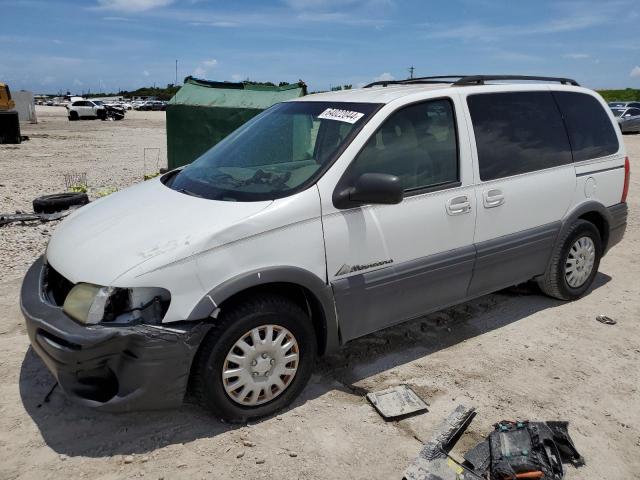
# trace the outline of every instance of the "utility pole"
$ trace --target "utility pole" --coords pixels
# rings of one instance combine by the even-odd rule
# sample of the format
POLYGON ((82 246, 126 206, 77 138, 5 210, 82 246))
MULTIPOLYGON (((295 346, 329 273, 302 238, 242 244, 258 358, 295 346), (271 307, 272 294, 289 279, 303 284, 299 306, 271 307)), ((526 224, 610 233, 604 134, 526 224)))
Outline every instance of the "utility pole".
POLYGON ((415 69, 414 66, 410 66, 408 70, 409 70, 410 76, 409 78, 412 79, 414 78, 414 73, 415 69))
POLYGON ((175 81, 174 86, 177 86, 178 82, 177 80, 178 78, 178 61, 176 58, 175 63, 175 81))

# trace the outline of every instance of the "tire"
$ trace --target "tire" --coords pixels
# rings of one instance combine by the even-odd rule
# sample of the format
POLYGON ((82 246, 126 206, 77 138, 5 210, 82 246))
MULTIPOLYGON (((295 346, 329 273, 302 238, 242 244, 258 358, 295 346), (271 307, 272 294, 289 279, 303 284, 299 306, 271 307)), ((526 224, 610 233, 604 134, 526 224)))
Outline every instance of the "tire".
POLYGON ((42 196, 33 200, 33 208, 35 213, 52 213, 64 210, 77 205, 84 205, 89 202, 87 194, 80 192, 69 192, 42 196))
MULTIPOLYGON (((570 301, 580 298, 589 290, 598 271, 600 261, 602 254, 602 242, 599 231, 594 224, 585 220, 577 220, 562 237, 554 249, 551 260, 544 275, 537 280, 542 291, 549 296, 562 300, 570 301), (590 241, 593 251, 593 261, 589 275, 582 281, 573 277, 574 285, 570 284, 569 269, 576 269, 569 264, 576 261, 573 257, 577 251, 572 252, 572 248, 578 241, 583 239, 582 244, 588 246, 590 241)), ((584 274, 582 272, 575 273, 584 274)))
POLYGON ((79 120, 79 116, 77 112, 73 111, 72 110, 69 114, 69 121, 75 121, 79 120))
MULTIPOLYGON (((203 341, 194 361, 191 376, 191 390, 197 402, 220 418, 231 423, 240 423, 274 414, 292 402, 304 388, 312 372, 317 350, 314 328, 308 316, 299 306, 283 297, 265 294, 254 297, 223 310, 219 322, 203 341), (234 348, 243 338, 251 342, 250 332, 268 325, 272 326, 275 338, 287 331, 297 343, 297 369, 292 376, 276 375, 274 369, 294 366, 291 362, 287 363, 270 360, 271 356, 253 351, 234 348), (228 393, 234 382, 239 382, 244 378, 249 389, 246 400, 251 401, 254 389, 257 397, 254 405, 242 404, 240 399, 231 396, 241 397, 238 391, 228 393), (278 379, 285 387, 270 394, 274 397, 269 399, 263 387, 278 379), (223 368, 241 370, 243 375, 226 379, 227 389, 223 379, 223 368), (227 360, 233 352, 247 361, 245 368, 227 360), (272 371, 262 373, 265 368, 272 371), (261 383, 263 374, 265 383, 261 383)), ((261 332, 260 337, 262 349, 267 339, 266 332, 261 332)), ((280 341, 285 345, 292 343, 289 336, 280 341)), ((290 356, 294 350, 292 346, 284 355, 290 356)))

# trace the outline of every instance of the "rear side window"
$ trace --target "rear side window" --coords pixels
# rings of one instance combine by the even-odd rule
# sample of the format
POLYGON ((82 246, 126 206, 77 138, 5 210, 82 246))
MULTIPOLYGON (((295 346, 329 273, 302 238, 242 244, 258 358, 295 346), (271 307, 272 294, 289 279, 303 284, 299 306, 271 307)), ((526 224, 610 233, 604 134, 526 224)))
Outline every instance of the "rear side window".
POLYGON ((551 93, 543 91, 533 92, 510 92, 472 95, 467 98, 473 125, 479 160, 479 169, 481 180, 486 181, 567 164, 572 162, 571 148, 560 113, 551 93))
POLYGON ((582 161, 613 154, 617 152, 619 148, 617 136, 609 117, 600 103, 591 95, 575 92, 553 92, 564 117, 572 148, 574 161, 582 161))

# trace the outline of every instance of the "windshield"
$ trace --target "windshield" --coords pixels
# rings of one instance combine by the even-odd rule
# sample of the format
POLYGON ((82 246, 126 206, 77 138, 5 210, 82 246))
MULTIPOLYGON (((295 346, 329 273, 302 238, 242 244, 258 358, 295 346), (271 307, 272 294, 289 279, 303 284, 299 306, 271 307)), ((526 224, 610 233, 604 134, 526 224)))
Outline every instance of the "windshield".
POLYGON ((621 117, 622 115, 626 110, 627 109, 621 108, 613 108, 612 111, 615 117, 621 117))
POLYGON ((609 105, 611 107, 624 107, 626 104, 622 102, 610 102, 609 105))
POLYGON ((334 159, 350 142, 380 105, 374 104, 338 102, 309 102, 298 101, 277 104, 252 119, 172 177, 166 183, 170 188, 188 194, 210 199, 236 201, 254 201, 281 198, 309 185, 331 164, 334 159))

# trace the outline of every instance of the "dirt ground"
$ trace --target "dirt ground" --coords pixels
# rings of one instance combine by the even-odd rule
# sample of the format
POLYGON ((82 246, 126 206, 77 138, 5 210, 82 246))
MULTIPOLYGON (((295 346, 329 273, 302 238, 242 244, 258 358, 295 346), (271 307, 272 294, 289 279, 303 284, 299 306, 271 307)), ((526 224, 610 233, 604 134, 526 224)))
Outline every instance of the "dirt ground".
MULTIPOLYGON (((503 291, 352 342, 338 354, 320 361, 309 385, 295 404, 278 416, 240 427, 224 424, 196 406, 186 405, 176 410, 115 415, 95 412, 72 404, 57 390, 48 404, 42 401, 54 382, 40 360, 30 350, 18 300, 21 279, 27 267, 43 249, 55 223, 32 226, 15 225, 0 228, 0 479, 84 478, 113 479, 140 477, 165 480, 177 478, 397 479, 444 417, 459 403, 477 407, 478 415, 455 450, 466 450, 492 429, 490 425, 502 419, 569 420, 572 437, 588 464, 578 470, 568 466, 567 480, 637 479, 640 466, 640 252, 640 135, 624 137, 632 164, 629 225, 625 239, 604 258, 592 292, 578 302, 564 303, 544 297, 530 287, 503 291), (364 393, 404 383, 409 385, 429 403, 429 412, 409 419, 385 423, 364 399, 364 393), (618 321, 609 327, 594 320, 602 312, 618 321)), ((0 212, 28 210, 35 195, 64 191, 63 173, 86 172, 92 197, 109 187, 125 187, 167 163, 163 112, 132 112, 121 122, 88 121, 68 123, 61 107, 38 108, 40 124, 22 126, 31 139, 20 146, 0 146, 0 212), (144 148, 158 148, 157 157, 144 159, 144 148)))

